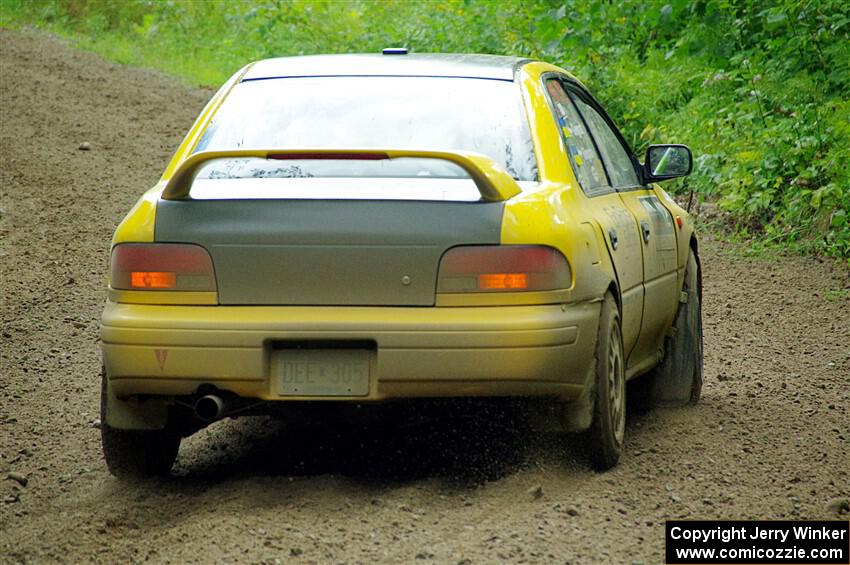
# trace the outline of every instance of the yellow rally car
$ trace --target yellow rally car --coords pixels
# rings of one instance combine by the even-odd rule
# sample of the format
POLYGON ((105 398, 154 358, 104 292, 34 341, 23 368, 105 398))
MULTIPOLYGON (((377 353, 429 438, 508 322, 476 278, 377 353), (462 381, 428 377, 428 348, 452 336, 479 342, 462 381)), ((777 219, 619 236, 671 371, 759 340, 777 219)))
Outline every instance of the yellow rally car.
POLYGON ((168 473, 175 460, 181 438, 222 417, 317 403, 364 404, 411 398, 515 397, 547 399, 563 429, 587 432, 594 465, 601 469, 615 465, 624 448, 627 380, 639 377, 637 391, 650 405, 696 402, 702 383, 701 276, 692 219, 654 182, 689 174, 692 153, 683 145, 651 145, 641 165, 603 108, 572 75, 550 64, 519 58, 473 55, 410 55, 403 49, 380 54, 291 57, 254 62, 236 73, 207 104, 155 187, 146 192, 117 228, 112 243, 108 299, 102 318, 102 440, 107 465, 118 476, 168 473))

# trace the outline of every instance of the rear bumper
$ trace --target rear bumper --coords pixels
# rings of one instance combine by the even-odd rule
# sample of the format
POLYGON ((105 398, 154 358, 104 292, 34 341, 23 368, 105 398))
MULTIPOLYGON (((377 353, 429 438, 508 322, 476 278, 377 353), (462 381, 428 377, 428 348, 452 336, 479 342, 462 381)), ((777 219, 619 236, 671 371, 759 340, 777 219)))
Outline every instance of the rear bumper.
POLYGON ((359 402, 412 397, 514 396, 554 396, 568 401, 579 397, 592 367, 600 303, 557 305, 455 308, 187 306, 159 306, 108 302, 103 314, 101 330, 103 356, 112 392, 119 397, 134 395, 190 395, 203 383, 247 397, 268 400, 346 400, 359 402), (373 344, 368 396, 320 398, 278 395, 276 383, 275 343, 357 341, 373 344))

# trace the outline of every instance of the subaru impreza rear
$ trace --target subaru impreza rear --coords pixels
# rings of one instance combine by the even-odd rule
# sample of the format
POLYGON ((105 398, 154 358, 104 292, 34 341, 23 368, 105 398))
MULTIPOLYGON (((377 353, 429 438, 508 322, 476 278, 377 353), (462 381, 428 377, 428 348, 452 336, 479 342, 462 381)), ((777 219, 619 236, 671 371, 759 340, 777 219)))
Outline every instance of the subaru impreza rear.
POLYGON ((276 410, 307 403, 382 403, 411 398, 537 397, 570 403, 585 393, 592 368, 600 304, 575 295, 570 245, 544 239, 552 229, 534 225, 535 216, 523 217, 542 181, 517 59, 493 57, 407 57, 335 56, 267 60, 245 67, 205 107, 158 184, 144 195, 119 226, 112 241, 108 299, 102 318, 104 451, 111 470, 118 475, 158 474, 171 469, 181 438, 220 418, 276 410))

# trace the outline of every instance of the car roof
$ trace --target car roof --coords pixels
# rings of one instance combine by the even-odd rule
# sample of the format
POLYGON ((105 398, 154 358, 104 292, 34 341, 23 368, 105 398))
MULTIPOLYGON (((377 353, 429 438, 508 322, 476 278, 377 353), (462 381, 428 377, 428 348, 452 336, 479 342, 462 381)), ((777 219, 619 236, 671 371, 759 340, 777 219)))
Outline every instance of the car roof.
POLYGON ((523 58, 491 55, 453 54, 346 54, 342 55, 318 55, 265 59, 252 64, 243 76, 242 81, 247 81, 277 78, 340 76, 421 76, 458 77, 513 81, 515 70, 529 59, 523 58))

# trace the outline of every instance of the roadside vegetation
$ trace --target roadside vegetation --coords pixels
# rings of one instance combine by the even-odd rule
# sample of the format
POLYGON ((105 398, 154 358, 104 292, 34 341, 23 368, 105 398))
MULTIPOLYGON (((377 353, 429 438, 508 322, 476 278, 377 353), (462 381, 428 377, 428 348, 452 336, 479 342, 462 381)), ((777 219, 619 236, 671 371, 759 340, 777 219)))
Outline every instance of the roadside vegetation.
POLYGON ((474 52, 523 55, 558 63, 581 78, 612 113, 639 156, 649 143, 680 142, 690 145, 696 157, 694 175, 668 187, 676 193, 694 193, 728 213, 727 229, 756 248, 778 248, 850 258, 850 5, 844 0, 650 0, 639 1, 573 0, 436 0, 428 2, 347 0, 325 1, 274 0, 233 2, 225 0, 0 0, 0 27, 35 27, 69 38, 75 44, 122 63, 152 67, 178 75, 195 84, 215 87, 248 61, 264 57, 330 52, 377 52, 386 46, 405 46, 416 52, 474 52))

